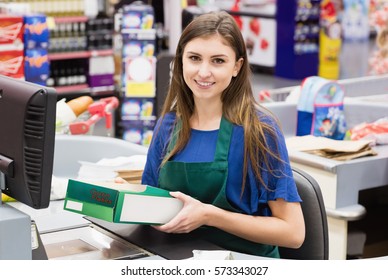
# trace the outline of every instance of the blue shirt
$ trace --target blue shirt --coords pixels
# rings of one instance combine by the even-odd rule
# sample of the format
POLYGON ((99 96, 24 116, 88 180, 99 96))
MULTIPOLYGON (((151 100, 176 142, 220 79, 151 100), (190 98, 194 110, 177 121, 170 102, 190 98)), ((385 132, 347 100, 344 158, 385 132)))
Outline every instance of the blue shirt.
MULTIPOLYGON (((301 201, 293 178, 286 147, 284 137, 275 121, 272 117, 259 113, 260 121, 269 123, 275 129, 277 137, 266 137, 269 146, 275 151, 276 144, 282 162, 270 156, 270 160, 272 167, 276 171, 274 175, 268 172, 262 172, 262 177, 269 189, 261 185, 254 175, 253 170, 249 167, 243 196, 241 198, 241 191, 243 172, 244 144, 244 132, 242 126, 233 125, 232 135, 228 158, 228 175, 226 189, 226 195, 231 205, 238 209, 244 213, 253 215, 270 216, 271 212, 268 206, 268 201, 280 198, 290 202, 299 202, 301 201)), ((174 122, 176 117, 174 113, 169 113, 162 119, 158 120, 154 130, 154 135, 149 148, 145 167, 142 178, 142 183, 154 186, 158 186, 159 167, 165 155, 170 138, 171 133, 174 127, 174 122)), ((203 131, 192 129, 189 141, 185 148, 171 159, 171 160, 185 162, 209 162, 213 161, 215 152, 218 134, 218 130, 208 131, 203 131)))

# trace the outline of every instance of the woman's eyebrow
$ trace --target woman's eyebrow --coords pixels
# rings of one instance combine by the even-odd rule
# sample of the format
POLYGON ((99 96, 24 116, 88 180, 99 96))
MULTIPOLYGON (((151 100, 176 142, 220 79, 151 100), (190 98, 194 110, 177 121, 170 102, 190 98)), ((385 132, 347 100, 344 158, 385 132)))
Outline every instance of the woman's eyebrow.
MULTIPOLYGON (((216 54, 211 56, 212 58, 217 57, 228 57, 227 55, 223 54, 216 54)), ((193 51, 187 51, 187 54, 202 56, 201 54, 193 51)))

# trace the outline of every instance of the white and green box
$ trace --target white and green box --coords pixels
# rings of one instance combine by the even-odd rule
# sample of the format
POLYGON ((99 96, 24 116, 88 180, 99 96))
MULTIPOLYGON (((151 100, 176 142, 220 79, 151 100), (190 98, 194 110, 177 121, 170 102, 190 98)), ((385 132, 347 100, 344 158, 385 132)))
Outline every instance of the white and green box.
POLYGON ((162 224, 166 223, 170 220, 181 210, 183 203, 179 200, 171 196, 168 191, 158 188, 145 185, 125 184, 110 182, 85 182, 70 179, 68 183, 67 191, 65 199, 64 209, 70 211, 111 222, 120 223, 145 224, 162 224))

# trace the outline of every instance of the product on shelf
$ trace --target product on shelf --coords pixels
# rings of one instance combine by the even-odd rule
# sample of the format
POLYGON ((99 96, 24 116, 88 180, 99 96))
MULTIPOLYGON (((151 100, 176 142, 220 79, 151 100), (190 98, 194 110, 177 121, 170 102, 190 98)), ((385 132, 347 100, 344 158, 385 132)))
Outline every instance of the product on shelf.
POLYGON ((30 14, 24 16, 24 47, 25 45, 24 55, 25 65, 24 63, 25 79, 30 82, 46 86, 50 71, 48 57, 49 33, 46 15, 38 14, 30 14))
POLYGON ((145 146, 149 146, 151 142, 153 134, 153 130, 155 125, 155 121, 153 120, 137 120, 121 121, 121 125, 123 128, 123 139, 129 142, 145 146))
POLYGON ((8 76, 19 79, 24 79, 24 47, 23 36, 24 28, 23 17, 19 16, 15 16, 3 14, 0 14, 0 34, 3 34, 0 37, 0 74, 3 75, 8 76))
POLYGON ((111 56, 91 57, 89 60, 89 64, 88 83, 90 87, 114 86, 114 62, 113 55, 109 55, 111 56))
POLYGON ((94 18, 90 18, 86 16, 78 16, 74 17, 55 17, 53 25, 51 29, 51 37, 49 49, 49 59, 51 62, 51 73, 47 85, 56 87, 59 93, 63 94, 75 92, 87 92, 93 95, 104 93, 113 93, 115 85, 114 82, 114 70, 112 32, 113 34, 113 20, 105 16, 94 18))
POLYGON ((156 57, 142 57, 130 58, 130 57, 125 59, 124 64, 125 62, 125 78, 124 82, 125 86, 125 97, 155 97, 155 86, 156 64, 156 57))
POLYGON ((79 20, 81 21, 67 22, 56 22, 54 27, 50 33, 50 40, 49 49, 50 53, 61 52, 83 51, 88 49, 87 48, 86 22, 79 20))
POLYGON ((276 42, 277 46, 276 53, 276 64, 274 72, 276 76, 292 79, 302 79, 309 76, 313 76, 318 74, 319 54, 320 6, 321 0, 297 0, 293 1, 285 0, 278 0, 276 3, 277 9, 276 18, 277 26, 276 35, 277 33, 276 42))
POLYGON ((59 60, 51 61, 50 71, 51 71, 50 77, 47 81, 47 86, 54 87, 61 87, 79 85, 86 85, 87 79, 86 75, 87 71, 87 63, 85 59, 74 59, 72 60, 59 60))
POLYGON ((50 69, 49 65, 47 49, 38 48, 36 49, 26 49, 24 53, 24 58, 25 62, 24 65, 25 79, 30 82, 42 85, 47 85, 47 81, 49 74, 50 69))
POLYGON ((91 50, 112 49, 113 43, 113 19, 106 17, 101 18, 89 19, 87 23, 87 27, 86 31, 87 35, 87 49, 91 50))
POLYGON ((122 138, 130 142, 146 146, 149 146, 151 141, 156 118, 154 109, 156 89, 156 59, 155 55, 156 39, 156 31, 153 27, 154 23, 154 12, 152 6, 137 2, 129 5, 125 5, 116 19, 121 19, 116 22, 116 26, 120 26, 120 30, 119 39, 115 40, 119 45, 114 46, 116 55, 116 63, 121 70, 121 79, 120 83, 122 96, 121 117, 122 138), (117 58, 117 53, 121 53, 120 59, 117 58))
POLYGON ((121 110, 121 116, 122 120, 138 120, 155 119, 154 106, 154 99, 152 98, 129 98, 124 100, 122 103, 121 110))

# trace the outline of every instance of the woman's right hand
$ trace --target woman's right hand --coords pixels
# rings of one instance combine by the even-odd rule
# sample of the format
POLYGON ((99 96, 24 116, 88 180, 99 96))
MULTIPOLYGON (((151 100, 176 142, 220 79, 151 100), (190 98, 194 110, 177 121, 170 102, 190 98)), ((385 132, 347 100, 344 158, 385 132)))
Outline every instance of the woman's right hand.
POLYGON ((206 225, 206 221, 209 211, 211 205, 205 204, 196 199, 193 198, 180 192, 170 192, 170 195, 182 201, 183 203, 183 207, 178 214, 167 223, 159 226, 152 226, 161 231, 168 233, 188 233, 198 228, 203 225, 206 225))

